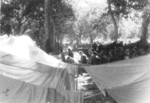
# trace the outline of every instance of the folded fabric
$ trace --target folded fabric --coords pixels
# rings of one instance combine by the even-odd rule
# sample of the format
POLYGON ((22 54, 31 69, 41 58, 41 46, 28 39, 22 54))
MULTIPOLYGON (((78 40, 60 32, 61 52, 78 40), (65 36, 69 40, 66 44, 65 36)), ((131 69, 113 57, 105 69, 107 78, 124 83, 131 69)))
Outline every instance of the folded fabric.
POLYGON ((24 36, 17 37, 12 36, 7 38, 8 37, 1 38, 0 36, 0 103, 54 103, 82 103, 83 99, 82 92, 76 92, 75 89, 75 80, 74 78, 77 72, 78 67, 73 65, 64 63, 51 56, 50 56, 36 46, 32 40, 28 37, 24 36), (35 98, 40 98, 38 99, 35 98))
POLYGON ((106 89, 113 98, 119 103, 150 103, 150 97, 149 99, 150 93, 150 55, 145 55, 147 56, 137 57, 132 59, 115 62, 103 65, 91 66, 85 66, 85 68, 87 71, 91 76, 97 85, 101 90, 106 89))
POLYGON ((83 97, 81 92, 72 92, 63 90, 62 92, 59 92, 55 89, 49 88, 45 88, 40 86, 34 85, 27 83, 23 82, 13 79, 0 75, 0 103, 82 103, 83 101, 83 97))
MULTIPOLYGON (((3 71, 7 71, 11 72, 12 70, 16 72, 14 73, 19 73, 23 72, 24 74, 25 75, 19 74, 15 74, 14 78, 18 80, 17 75, 22 76, 21 79, 24 80, 26 81, 24 82, 31 82, 37 84, 48 85, 48 87, 56 88, 57 86, 61 87, 60 83, 62 83, 62 80, 71 86, 67 89, 74 90, 75 90, 75 82, 74 78, 77 73, 78 66, 73 65, 61 62, 62 61, 58 60, 52 56, 51 56, 47 54, 35 45, 35 43, 27 36, 18 36, 20 37, 11 36, 9 37, 1 37, 0 46, 0 55, 1 69, 3 69, 3 71), (69 83, 66 82, 68 82, 69 79, 69 83), (42 82, 43 80, 44 82, 44 83, 42 82), (34 70, 34 74, 33 72, 34 70), (26 72, 26 76, 25 74, 26 72), (36 76, 35 74, 36 72, 36 76)), ((9 76, 8 73, 4 73, 8 75, 6 76, 9 76)), ((9 74, 13 75, 10 73, 9 73, 9 74)))

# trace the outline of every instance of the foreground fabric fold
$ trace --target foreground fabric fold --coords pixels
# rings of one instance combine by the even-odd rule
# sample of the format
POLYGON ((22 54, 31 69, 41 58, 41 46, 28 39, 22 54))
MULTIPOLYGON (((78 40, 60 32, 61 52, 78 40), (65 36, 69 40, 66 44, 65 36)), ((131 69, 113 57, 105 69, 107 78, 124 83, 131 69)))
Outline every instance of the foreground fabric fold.
MULTIPOLYGON (((26 36, 20 36, 18 37, 13 36, 2 38, 1 37, 0 46, 0 60, 2 64, 2 67, 6 68, 6 65, 8 69, 12 68, 11 66, 12 64, 13 68, 15 67, 19 69, 23 69, 29 72, 29 70, 31 75, 32 75, 31 71, 33 71, 37 74, 34 79, 34 81, 35 83, 35 80, 42 79, 45 83, 49 84, 49 87, 56 88, 56 83, 58 87, 59 85, 60 87, 58 79, 59 80, 62 79, 64 80, 64 78, 68 79, 69 78, 65 76, 69 76, 72 79, 68 85, 72 85, 70 87, 71 90, 75 90, 75 87, 74 77, 77 73, 78 66, 73 65, 64 63, 59 60, 58 60, 50 55, 46 54, 45 52, 38 48, 30 38, 26 36), (50 82, 44 81, 44 78, 48 78, 50 79, 46 79, 50 82), (36 79, 36 77, 38 74, 38 76, 36 79), (44 77, 45 75, 47 77, 44 77), (37 78, 39 77, 41 77, 41 78, 37 78), (44 76, 42 76, 43 74, 44 76)), ((28 79, 28 81, 27 82, 33 81, 29 76, 30 76, 28 72, 27 74, 29 75, 27 77, 23 77, 28 79), (30 78, 30 81, 29 79, 30 78)), ((16 70, 15 73, 17 70, 18 69, 13 69, 11 70, 16 70)), ((19 70, 17 73, 20 73, 19 70)), ((31 76, 32 77, 33 79, 33 76, 31 76)), ((42 82, 41 84, 43 84, 42 82)), ((25 74, 25 71, 24 72, 25 74)))
POLYGON ((85 66, 85 68, 90 75, 101 90, 106 89, 113 98, 119 103, 150 103, 150 62, 150 55, 145 55, 147 56, 143 56, 127 60, 119 61, 120 62, 115 62, 103 65, 91 66, 85 66))
POLYGON ((82 103, 83 99, 80 97, 82 97, 82 93, 80 92, 72 92, 63 90, 60 92, 55 89, 49 88, 45 88, 40 86, 34 85, 20 81, 13 79, 0 75, 0 103, 82 103))
POLYGON ((17 57, 13 55, 6 53, 0 51, 0 70, 2 75, 8 77, 19 80, 36 85, 40 85, 40 86, 52 88, 56 89, 57 88, 61 88, 69 90, 71 90, 71 83, 68 83, 69 76, 70 78, 68 71, 64 69, 59 69, 51 67, 50 66, 35 62, 31 60, 26 60, 19 57, 17 57))
POLYGON ((82 92, 76 92, 75 89, 75 80, 74 78, 77 72, 78 67, 73 65, 64 63, 51 56, 50 56, 36 46, 33 42, 29 37, 24 36, 16 37, 12 36, 10 37, 0 38, 0 94, 0 103, 54 103, 82 103, 83 99, 82 92), (34 100, 38 97, 42 99, 38 101, 34 100), (10 92, 10 87, 11 89, 12 92, 10 92), (8 95, 7 93, 12 93, 8 95), (24 100, 21 102, 19 101, 24 100))

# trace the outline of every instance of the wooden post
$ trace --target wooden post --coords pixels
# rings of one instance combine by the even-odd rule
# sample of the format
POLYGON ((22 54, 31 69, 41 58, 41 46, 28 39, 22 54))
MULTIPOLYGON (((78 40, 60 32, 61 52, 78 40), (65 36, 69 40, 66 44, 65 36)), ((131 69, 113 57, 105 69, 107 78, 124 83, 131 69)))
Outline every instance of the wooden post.
POLYGON ((76 76, 77 74, 76 81, 76 91, 78 91, 78 73, 79 65, 77 71, 77 72, 76 76))

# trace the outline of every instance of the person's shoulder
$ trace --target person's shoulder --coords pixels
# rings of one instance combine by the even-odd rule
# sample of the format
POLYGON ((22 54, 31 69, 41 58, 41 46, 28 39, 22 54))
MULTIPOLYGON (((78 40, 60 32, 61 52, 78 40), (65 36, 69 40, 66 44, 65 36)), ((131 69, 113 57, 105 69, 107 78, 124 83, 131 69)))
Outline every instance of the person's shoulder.
POLYGON ((92 54, 91 57, 91 59, 94 59, 95 58, 92 54))
POLYGON ((82 58, 86 58, 86 56, 84 55, 81 56, 82 58))

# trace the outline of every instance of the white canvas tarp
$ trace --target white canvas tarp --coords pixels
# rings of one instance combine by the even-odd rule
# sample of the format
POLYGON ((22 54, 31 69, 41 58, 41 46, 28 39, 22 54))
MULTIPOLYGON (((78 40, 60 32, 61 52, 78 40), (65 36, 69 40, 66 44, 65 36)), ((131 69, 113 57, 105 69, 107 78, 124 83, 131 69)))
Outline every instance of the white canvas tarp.
POLYGON ((11 88, 12 94, 10 94, 9 99, 4 98, 0 98, 0 102, 5 103, 11 103, 9 102, 13 100, 15 101, 11 102, 12 103, 20 103, 19 100, 24 97, 25 97, 24 103, 45 103, 45 96, 50 98, 52 98, 47 101, 53 101, 49 103, 81 103, 82 101, 82 93, 80 92, 75 92, 75 82, 74 77, 77 71, 77 66, 72 65, 70 64, 66 64, 58 60, 53 57, 48 55, 37 47, 30 38, 25 36, 16 37, 10 36, 12 37, 1 37, 0 40, 0 71, 1 81, 0 92, 3 91, 0 95, 0 97, 5 94, 4 91, 9 93, 8 89, 4 87, 8 87, 11 88), (34 99, 39 96, 39 97, 43 96, 41 102, 35 102, 34 99), (64 98, 62 101, 58 101, 58 99, 61 100, 60 98, 64 98), (23 93, 21 94, 18 97, 18 93, 23 93), (23 89, 18 89, 20 88, 25 88, 23 89), (52 94, 54 95, 56 96, 52 96, 52 94), (14 84, 15 86, 11 85, 14 84), (24 91, 27 90, 28 92, 24 91))
POLYGON ((145 55, 147 56, 137 57, 132 59, 119 61, 120 62, 115 62, 103 65, 91 66, 85 66, 85 68, 87 71, 91 76, 97 85, 101 90, 107 89, 108 93, 119 103, 150 103, 150 55, 145 55))
POLYGON ((64 90, 58 91, 60 90, 50 88, 46 88, 44 87, 31 84, 27 83, 17 80, 13 79, 0 75, 0 103, 82 103, 82 93, 80 92, 72 92, 64 90))

